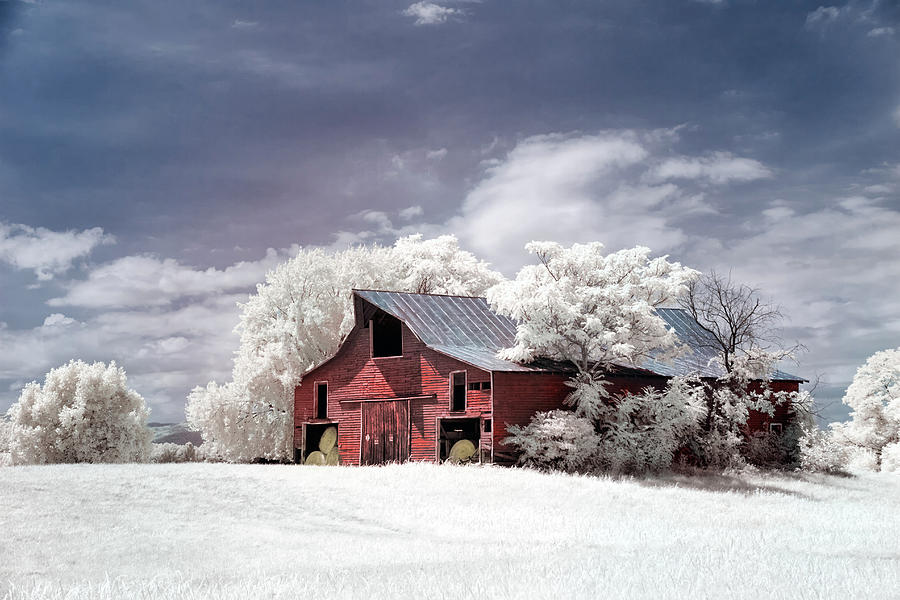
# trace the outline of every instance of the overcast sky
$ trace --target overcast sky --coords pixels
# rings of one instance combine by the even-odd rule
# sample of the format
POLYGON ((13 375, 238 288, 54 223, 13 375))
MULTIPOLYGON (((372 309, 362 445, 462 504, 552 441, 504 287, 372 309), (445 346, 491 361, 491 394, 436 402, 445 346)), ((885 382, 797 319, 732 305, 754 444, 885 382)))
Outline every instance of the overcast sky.
POLYGON ((21 386, 71 358, 118 361, 152 408, 152 420, 182 421, 185 395, 194 385, 229 379, 238 307, 268 270, 301 246, 393 241, 398 235, 454 233, 464 246, 511 276, 528 259, 521 249, 528 240, 603 241, 610 250, 642 244, 700 270, 717 269, 758 287, 787 314, 785 336, 809 347, 791 370, 809 379, 822 378, 816 395, 825 403, 838 400, 857 367, 872 353, 900 343, 900 3, 868 0, 831 5, 791 0, 422 1, 301 2, 0 0, 0 412, 16 400, 21 386))

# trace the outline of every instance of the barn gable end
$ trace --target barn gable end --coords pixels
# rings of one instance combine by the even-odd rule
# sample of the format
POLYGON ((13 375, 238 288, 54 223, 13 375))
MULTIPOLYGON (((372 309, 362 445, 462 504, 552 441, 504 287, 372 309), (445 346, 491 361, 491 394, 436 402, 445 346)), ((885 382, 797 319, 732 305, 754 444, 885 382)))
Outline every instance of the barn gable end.
MULTIPOLYGON (((335 356, 306 374, 301 385, 295 389, 294 432, 295 457, 299 460, 316 448, 305 443, 304 432, 322 425, 337 426, 341 461, 345 464, 366 463, 367 448, 374 450, 374 428, 381 422, 387 431, 385 440, 378 439, 378 450, 384 449, 386 442, 397 446, 399 455, 389 454, 395 461, 416 460, 435 461, 439 459, 440 420, 445 419, 473 419, 482 428, 482 423, 491 419, 491 373, 426 347, 404 322, 401 327, 402 356, 374 358, 372 354, 370 322, 379 315, 378 310, 366 310, 369 320, 359 320, 335 356), (451 375, 455 372, 465 373, 467 384, 479 384, 477 389, 467 389, 464 411, 451 411, 451 375), (325 419, 316 418, 317 385, 327 383, 327 410, 325 419), (389 406, 399 402, 403 407, 389 406)), ((480 436, 480 449, 486 457, 490 457, 492 437, 480 436)))

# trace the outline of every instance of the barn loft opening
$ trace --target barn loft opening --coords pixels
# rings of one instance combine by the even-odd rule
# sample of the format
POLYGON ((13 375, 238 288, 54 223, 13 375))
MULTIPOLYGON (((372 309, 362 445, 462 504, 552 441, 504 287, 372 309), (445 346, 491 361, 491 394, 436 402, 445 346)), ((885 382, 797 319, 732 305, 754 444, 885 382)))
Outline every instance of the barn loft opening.
POLYGON ((320 382, 316 384, 316 419, 328 419, 327 412, 328 389, 327 382, 320 382))
POLYGON ((371 323, 372 349, 372 354, 373 358, 388 357, 402 356, 402 324, 400 320, 393 316, 383 312, 379 312, 373 316, 371 323))
POLYGON ((480 461, 480 434, 481 426, 479 417, 473 418, 451 418, 439 419, 439 457, 441 462, 447 461, 460 462, 480 461))
POLYGON ((451 373, 451 403, 450 410, 462 412, 466 410, 466 371, 460 371, 451 373))

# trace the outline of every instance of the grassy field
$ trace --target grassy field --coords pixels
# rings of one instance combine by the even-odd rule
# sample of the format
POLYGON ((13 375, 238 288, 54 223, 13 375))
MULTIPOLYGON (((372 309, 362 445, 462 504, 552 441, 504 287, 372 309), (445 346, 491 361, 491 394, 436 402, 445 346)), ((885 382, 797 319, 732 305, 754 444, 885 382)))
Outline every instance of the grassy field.
POLYGON ((885 475, 858 478, 749 476, 623 480, 547 475, 522 470, 411 465, 364 468, 184 464, 178 465, 79 465, 0 468, 0 598, 112 599, 117 598, 485 598, 900 598, 900 477, 885 475))

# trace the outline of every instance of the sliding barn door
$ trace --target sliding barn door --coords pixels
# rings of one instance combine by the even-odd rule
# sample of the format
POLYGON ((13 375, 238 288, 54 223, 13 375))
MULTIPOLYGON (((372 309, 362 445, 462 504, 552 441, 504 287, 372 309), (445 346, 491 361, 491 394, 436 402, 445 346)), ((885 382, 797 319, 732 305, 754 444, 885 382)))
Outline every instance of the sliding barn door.
POLYGON ((409 457, 409 406, 407 400, 401 401, 362 402, 362 420, 361 465, 374 465, 395 462, 406 462, 409 457))

